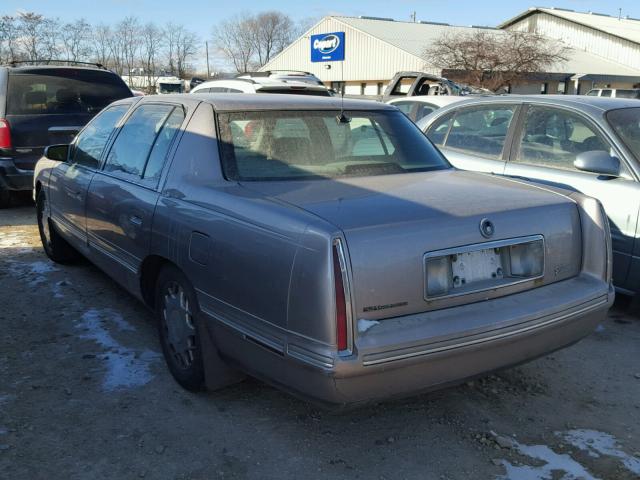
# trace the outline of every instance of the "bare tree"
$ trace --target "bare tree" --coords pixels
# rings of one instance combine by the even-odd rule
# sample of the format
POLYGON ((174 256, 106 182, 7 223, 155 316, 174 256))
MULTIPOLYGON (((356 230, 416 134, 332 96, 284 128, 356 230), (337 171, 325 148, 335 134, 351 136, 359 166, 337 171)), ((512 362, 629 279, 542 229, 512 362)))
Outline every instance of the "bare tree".
POLYGON ((163 45, 163 34, 162 30, 152 23, 147 23, 142 30, 141 65, 147 78, 147 85, 154 85, 157 79, 158 62, 161 49, 163 45))
POLYGON ((107 25, 103 24, 99 24, 93 27, 92 46, 92 56, 96 63, 106 66, 112 66, 112 55, 110 47, 112 32, 111 28, 107 25))
POLYGON ((67 60, 76 61, 87 60, 91 53, 91 44, 92 28, 86 20, 81 18, 72 22, 66 23, 61 30, 61 38, 63 50, 67 60))
POLYGON ((298 34, 301 27, 297 26, 289 16, 279 11, 266 11, 255 15, 244 14, 233 17, 220 23, 216 28, 214 34, 214 39, 220 52, 233 66, 239 73, 262 67, 293 41, 298 34))
POLYGON ((128 76, 130 85, 132 81, 131 76, 135 68, 138 54, 140 47, 138 36, 141 30, 139 22, 137 18, 129 16, 118 23, 114 34, 117 51, 121 68, 124 74, 128 76))
POLYGON ((566 61, 566 47, 539 34, 513 31, 501 31, 491 32, 476 30, 469 33, 455 36, 445 35, 436 40, 423 54, 429 64, 448 71, 448 75, 461 82, 495 91, 501 88, 516 84, 522 81, 530 74, 543 71, 554 64, 566 61))
POLYGON ((19 34, 18 41, 22 49, 28 60, 34 61, 43 60, 48 56, 48 49, 45 45, 47 34, 50 33, 46 31, 47 19, 42 15, 31 12, 26 12, 22 13, 18 13, 18 26, 19 34))
POLYGON ((16 18, 8 15, 0 16, 0 63, 6 63, 20 59, 18 41, 19 35, 19 31, 16 18))
POLYGON ((257 66, 261 67, 270 61, 272 57, 279 53, 295 39, 297 31, 294 23, 289 16, 277 11, 268 11, 259 14, 252 18, 249 24, 251 28, 251 37, 253 44, 253 49, 255 53, 257 66))
POLYGON ((255 46, 254 33, 253 34, 255 22, 252 17, 247 15, 240 15, 234 17, 219 24, 214 34, 214 38, 218 48, 222 54, 233 66, 237 72, 245 72, 250 70, 254 65, 255 46))
POLYGON ((174 53, 176 70, 177 70, 177 76, 183 79, 189 66, 190 59, 197 53, 197 48, 198 38, 196 34, 188 30, 182 26, 180 26, 177 33, 176 49, 174 53))

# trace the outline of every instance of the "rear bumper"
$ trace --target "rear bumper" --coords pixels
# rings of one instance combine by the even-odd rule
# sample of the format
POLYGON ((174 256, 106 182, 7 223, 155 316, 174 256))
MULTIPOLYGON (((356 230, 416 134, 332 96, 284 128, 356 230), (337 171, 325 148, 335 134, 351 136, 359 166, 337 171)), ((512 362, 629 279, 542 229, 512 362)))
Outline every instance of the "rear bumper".
POLYGON ((332 361, 313 362, 310 354, 301 362, 300 349, 291 342, 282 354, 261 347, 227 326, 216 323, 216 336, 222 353, 249 372, 269 382, 306 398, 334 405, 347 405, 410 395, 454 384, 476 376, 531 360, 574 343, 593 331, 604 318, 614 299, 613 287, 587 274, 526 292, 484 302, 423 314, 384 320, 380 324, 357 336, 355 354, 345 359, 335 355, 332 361))
POLYGON ((33 187, 33 170, 27 170, 18 168, 12 158, 0 157, 0 188, 13 191, 30 191, 33 187))

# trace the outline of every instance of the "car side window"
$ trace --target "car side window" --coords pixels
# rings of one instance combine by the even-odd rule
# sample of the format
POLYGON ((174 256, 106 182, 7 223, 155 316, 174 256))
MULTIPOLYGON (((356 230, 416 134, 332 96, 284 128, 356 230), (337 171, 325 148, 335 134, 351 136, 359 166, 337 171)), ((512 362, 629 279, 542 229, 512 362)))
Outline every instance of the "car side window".
POLYGON ((604 91, 603 89, 600 96, 603 97, 611 97, 612 95, 612 90, 606 89, 604 91))
POLYGON ((589 151, 611 151, 611 147, 605 139, 584 119, 578 115, 568 111, 542 106, 530 106, 527 111, 524 126, 520 136, 519 147, 515 162, 545 167, 578 171, 574 166, 574 162, 578 154, 589 151))
POLYGON ((453 118, 456 112, 451 112, 441 117, 434 122, 429 128, 426 133, 427 137, 432 141, 432 143, 438 146, 442 146, 443 145, 450 127, 453 118))
POLYGON ((508 131, 516 109, 516 105, 493 105, 489 106, 474 107, 458 110, 446 140, 445 147, 451 148, 493 159, 499 159, 502 155, 508 131))
POLYGON ((160 177, 168 151, 185 118, 184 110, 180 107, 176 107, 169 116, 159 132, 151 149, 143 174, 143 179, 156 183, 160 177))
POLYGON ((414 122, 416 122, 420 120, 430 114, 437 109, 433 106, 428 104, 419 104, 416 111, 415 115, 414 122))
POLYGON ((127 179, 138 180, 142 177, 146 164, 157 137, 175 106, 166 104, 145 104, 137 108, 122 127, 108 154, 103 171, 109 172, 127 179))
POLYGON ((396 107, 403 113, 408 117, 413 120, 411 117, 411 112, 414 107, 415 103, 411 102, 404 101, 402 102, 397 102, 393 104, 396 107))
POLYGON ((99 114, 85 127, 76 140, 72 154, 71 163, 80 165, 93 169, 98 168, 101 156, 108 140, 117 124, 129 108, 129 105, 117 105, 112 107, 107 108, 99 114))

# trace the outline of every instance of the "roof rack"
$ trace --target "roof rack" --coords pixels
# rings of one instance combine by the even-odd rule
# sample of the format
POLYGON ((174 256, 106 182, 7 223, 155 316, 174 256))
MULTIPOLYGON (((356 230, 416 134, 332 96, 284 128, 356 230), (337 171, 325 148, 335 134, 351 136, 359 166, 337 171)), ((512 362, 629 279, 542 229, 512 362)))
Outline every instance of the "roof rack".
POLYGON ((50 60, 14 60, 8 63, 9 66, 15 67, 18 65, 22 64, 45 65, 60 64, 60 63, 68 65, 72 64, 75 65, 88 65, 102 69, 108 70, 104 65, 100 63, 66 60, 48 59, 50 60))

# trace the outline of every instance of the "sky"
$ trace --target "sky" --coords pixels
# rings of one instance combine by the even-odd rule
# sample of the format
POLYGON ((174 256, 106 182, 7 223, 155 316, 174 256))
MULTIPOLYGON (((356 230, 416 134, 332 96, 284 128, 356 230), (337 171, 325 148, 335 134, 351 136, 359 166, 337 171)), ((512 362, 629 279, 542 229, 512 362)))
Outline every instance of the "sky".
POLYGON ((548 4, 532 3, 537 0, 513 0, 506 2, 492 2, 477 0, 436 1, 432 0, 343 0, 339 2, 331 2, 327 0, 271 0, 267 2, 252 0, 237 0, 222 2, 215 0, 21 0, 0 0, 0 14, 13 14, 18 11, 31 11, 66 21, 82 17, 92 23, 114 23, 129 15, 137 16, 143 22, 151 21, 160 24, 170 22, 181 23, 197 33, 203 42, 211 38, 213 27, 226 18, 245 12, 256 12, 273 9, 283 11, 295 19, 303 21, 328 15, 373 16, 393 18, 397 20, 409 20, 412 13, 416 11, 416 20, 422 20, 449 23, 455 25, 479 25, 494 26, 518 14, 532 6, 551 6, 571 9, 584 12, 589 11, 617 16, 621 7, 623 15, 640 19, 640 0, 618 0, 614 2, 571 0, 548 0, 548 4))

